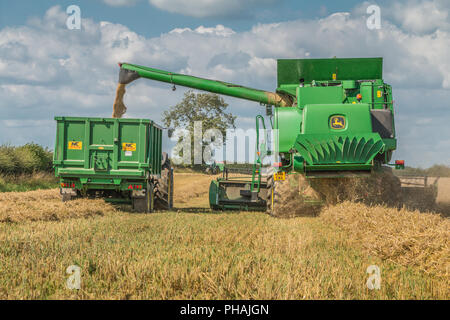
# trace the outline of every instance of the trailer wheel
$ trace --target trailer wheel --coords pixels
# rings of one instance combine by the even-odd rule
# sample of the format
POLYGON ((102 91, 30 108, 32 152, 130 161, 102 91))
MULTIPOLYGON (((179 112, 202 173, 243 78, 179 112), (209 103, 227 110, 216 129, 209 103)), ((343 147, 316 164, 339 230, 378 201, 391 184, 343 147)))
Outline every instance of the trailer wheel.
POLYGON ((148 182, 147 185, 147 189, 144 197, 138 198, 133 198, 132 201, 132 206, 134 211, 141 213, 151 213, 154 209, 154 185, 152 182, 148 182))
POLYGON ((60 197, 62 198, 62 202, 66 202, 70 201, 74 199, 74 196, 73 196, 69 194, 64 194, 60 197))
POLYGON ((64 193, 66 194, 61 194, 61 198, 62 202, 66 202, 70 201, 75 200, 81 197, 81 193, 78 191, 76 191, 76 194, 70 194, 64 193))
POLYGON ((169 210, 173 208, 173 168, 171 167, 171 163, 168 158, 167 153, 164 152, 162 158, 162 163, 161 178, 157 180, 155 188, 155 208, 162 210, 169 210))

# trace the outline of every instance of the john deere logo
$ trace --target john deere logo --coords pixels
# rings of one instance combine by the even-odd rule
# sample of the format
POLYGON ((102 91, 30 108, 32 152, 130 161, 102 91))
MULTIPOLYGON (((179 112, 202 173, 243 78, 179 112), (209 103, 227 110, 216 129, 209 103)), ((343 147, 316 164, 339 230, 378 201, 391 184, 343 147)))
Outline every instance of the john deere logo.
POLYGON ((331 128, 336 129, 344 129, 346 124, 345 121, 345 117, 343 116, 332 116, 330 119, 330 124, 331 128))

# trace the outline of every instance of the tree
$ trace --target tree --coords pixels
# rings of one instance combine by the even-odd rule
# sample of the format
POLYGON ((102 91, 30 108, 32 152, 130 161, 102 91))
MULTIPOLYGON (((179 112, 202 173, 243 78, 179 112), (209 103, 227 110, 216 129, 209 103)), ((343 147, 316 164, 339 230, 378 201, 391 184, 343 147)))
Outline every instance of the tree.
MULTIPOLYGON (((182 101, 163 113, 163 122, 166 127, 175 128, 183 128, 188 130, 192 137, 194 137, 194 123, 198 121, 202 121, 202 137, 208 129, 215 129, 221 132, 224 138, 226 135, 226 130, 230 128, 236 129, 235 124, 236 117, 231 113, 226 112, 228 105, 221 96, 211 93, 196 93, 190 90, 185 93, 182 101)), ((191 158, 193 159, 194 155, 192 143, 191 158)), ((203 142, 202 149, 206 146, 203 142)))

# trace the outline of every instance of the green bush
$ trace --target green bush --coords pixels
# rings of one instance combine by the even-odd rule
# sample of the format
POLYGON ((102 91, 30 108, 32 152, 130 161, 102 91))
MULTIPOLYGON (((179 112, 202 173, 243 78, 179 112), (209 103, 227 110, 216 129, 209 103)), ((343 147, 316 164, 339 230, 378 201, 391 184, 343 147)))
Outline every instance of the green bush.
POLYGON ((11 175, 24 174, 30 174, 34 172, 50 172, 52 169, 52 153, 48 149, 33 143, 30 143, 20 147, 4 146, 0 146, 0 173, 11 175))
POLYGON ((9 174, 13 174, 17 172, 19 168, 18 167, 18 162, 16 158, 15 152, 15 148, 14 147, 6 146, 0 146, 0 172, 2 173, 9 174))

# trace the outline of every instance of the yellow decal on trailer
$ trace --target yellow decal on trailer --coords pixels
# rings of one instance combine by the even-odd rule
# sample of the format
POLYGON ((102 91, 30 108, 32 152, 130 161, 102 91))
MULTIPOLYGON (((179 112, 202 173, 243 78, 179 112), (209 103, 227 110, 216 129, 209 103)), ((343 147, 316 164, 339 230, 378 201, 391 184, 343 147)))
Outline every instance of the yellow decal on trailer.
POLYGON ((377 92, 377 97, 380 98, 382 97, 382 93, 379 89, 377 92))
POLYGON ((122 150, 127 151, 136 151, 136 143, 122 143, 122 150))
POLYGON ((284 171, 280 171, 282 172, 278 172, 274 174, 274 180, 277 181, 284 181, 286 177, 286 175, 284 171))
POLYGON ((68 149, 75 150, 82 150, 82 141, 69 141, 68 145, 68 149))

